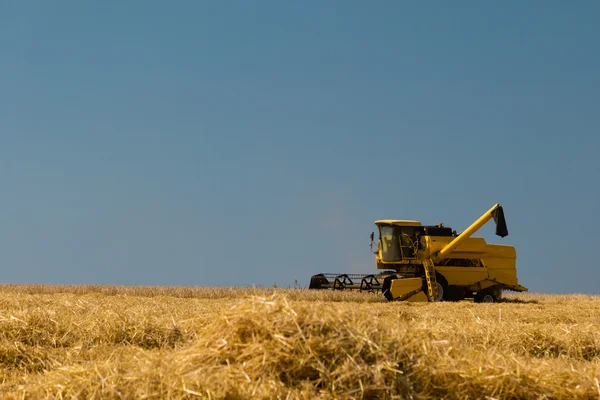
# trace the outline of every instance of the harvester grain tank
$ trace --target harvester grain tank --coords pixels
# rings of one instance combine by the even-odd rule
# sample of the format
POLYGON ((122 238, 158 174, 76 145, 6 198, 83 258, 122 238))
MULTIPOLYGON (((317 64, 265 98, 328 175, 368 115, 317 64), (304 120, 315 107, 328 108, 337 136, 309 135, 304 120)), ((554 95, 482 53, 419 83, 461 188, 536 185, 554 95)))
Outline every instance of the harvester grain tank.
POLYGON ((423 225, 417 220, 379 220, 375 221, 379 234, 377 249, 373 252, 374 233, 371 233, 371 250, 375 255, 376 268, 382 272, 370 274, 341 274, 321 273, 311 277, 310 289, 356 290, 374 292, 381 292, 389 301, 455 301, 471 298, 476 302, 494 302, 500 299, 503 291, 509 290, 519 292, 528 291, 518 283, 516 264, 516 251, 513 246, 487 243, 484 238, 471 236, 492 219, 496 222, 496 235, 504 238, 508 233, 503 209, 500 204, 495 204, 460 234, 441 223, 437 225, 423 225))

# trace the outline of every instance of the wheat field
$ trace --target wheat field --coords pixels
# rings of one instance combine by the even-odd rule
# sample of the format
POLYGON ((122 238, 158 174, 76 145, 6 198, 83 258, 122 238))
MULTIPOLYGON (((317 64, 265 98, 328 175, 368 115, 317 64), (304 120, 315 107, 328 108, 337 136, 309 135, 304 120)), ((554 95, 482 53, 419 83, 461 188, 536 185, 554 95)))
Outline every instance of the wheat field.
POLYGON ((376 294, 311 291, 304 289, 0 285, 0 399, 193 399, 378 399, 600 399, 600 296, 575 295, 507 294, 501 303, 479 304, 467 301, 455 303, 389 303, 376 294))

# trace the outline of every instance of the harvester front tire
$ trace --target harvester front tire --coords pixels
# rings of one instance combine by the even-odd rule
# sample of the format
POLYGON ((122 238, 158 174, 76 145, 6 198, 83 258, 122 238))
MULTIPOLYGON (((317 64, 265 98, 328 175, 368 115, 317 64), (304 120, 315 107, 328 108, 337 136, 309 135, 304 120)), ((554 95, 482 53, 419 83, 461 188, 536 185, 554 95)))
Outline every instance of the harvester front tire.
POLYGON ((444 292, 444 286, 438 282, 437 281, 438 296, 436 300, 437 301, 441 301, 443 300, 444 292))
POLYGON ((438 296, 435 301, 446 301, 445 295, 447 298, 448 290, 448 284, 446 280, 443 276, 438 273, 436 273, 436 281, 438 292, 438 296))

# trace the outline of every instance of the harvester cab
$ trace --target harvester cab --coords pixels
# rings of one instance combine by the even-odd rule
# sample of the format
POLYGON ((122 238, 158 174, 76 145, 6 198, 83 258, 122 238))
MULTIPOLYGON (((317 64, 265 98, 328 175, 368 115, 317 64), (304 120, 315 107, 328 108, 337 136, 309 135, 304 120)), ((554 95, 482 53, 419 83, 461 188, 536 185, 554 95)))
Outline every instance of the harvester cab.
POLYGON ((312 276, 309 288, 314 289, 355 290, 374 292, 381 292, 387 300, 402 301, 453 301, 472 298, 477 302, 492 302, 498 300, 504 290, 527 291, 525 287, 518 284, 516 273, 516 253, 514 247, 505 245, 489 244, 482 238, 471 236, 492 218, 496 224, 496 235, 503 237, 507 236, 508 232, 502 206, 497 203, 460 234, 441 223, 437 225, 423 225, 418 220, 375 220, 378 231, 377 247, 374 251, 374 231, 370 236, 370 248, 375 257, 376 269, 385 271, 374 274, 339 274, 323 273, 312 276))
MULTIPOLYGON (((421 224, 417 221, 397 220, 381 220, 375 222, 379 232, 379 238, 376 254, 379 261, 383 263, 394 263, 401 262, 405 260, 412 260, 416 258, 419 250, 423 249, 423 244, 420 242, 423 231, 421 224)), ((374 233, 370 234, 373 238, 374 233)))

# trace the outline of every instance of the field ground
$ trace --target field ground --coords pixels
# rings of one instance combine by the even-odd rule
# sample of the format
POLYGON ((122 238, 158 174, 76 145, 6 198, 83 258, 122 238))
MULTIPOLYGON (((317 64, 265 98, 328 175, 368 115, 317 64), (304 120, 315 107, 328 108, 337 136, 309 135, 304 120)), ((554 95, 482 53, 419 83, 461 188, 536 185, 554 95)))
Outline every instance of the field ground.
POLYGON ((505 301, 493 304, 457 303, 390 303, 373 294, 323 292, 303 289, 257 289, 0 285, 0 398, 18 399, 71 398, 133 399, 146 398, 226 398, 231 399, 264 398, 296 399, 331 398, 559 399, 600 397, 600 296, 568 295, 505 294, 505 301))

